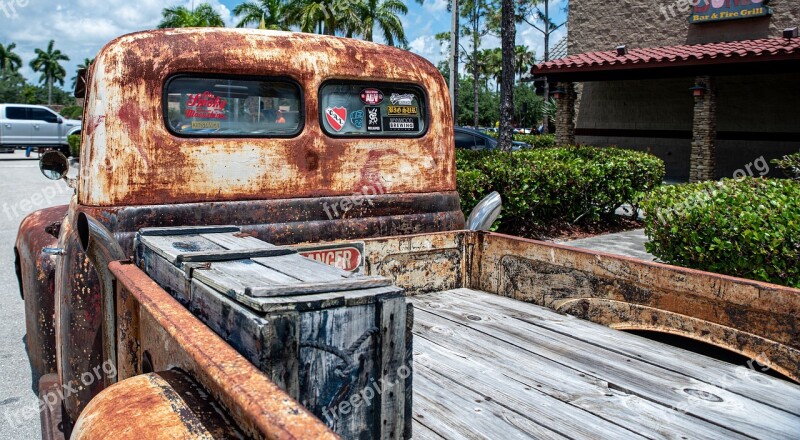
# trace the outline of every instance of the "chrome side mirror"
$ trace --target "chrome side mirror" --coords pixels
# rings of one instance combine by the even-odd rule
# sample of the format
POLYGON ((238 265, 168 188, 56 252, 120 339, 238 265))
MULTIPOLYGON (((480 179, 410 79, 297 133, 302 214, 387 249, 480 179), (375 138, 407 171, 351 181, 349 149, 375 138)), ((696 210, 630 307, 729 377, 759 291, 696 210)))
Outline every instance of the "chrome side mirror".
POLYGON ((502 208, 502 202, 500 194, 495 191, 487 196, 477 204, 467 219, 466 226, 467 230, 479 230, 488 231, 501 212, 502 208))
POLYGON ((39 158, 39 167, 43 175, 50 180, 57 180, 66 179, 70 166, 67 157, 62 153, 58 151, 47 151, 39 158))

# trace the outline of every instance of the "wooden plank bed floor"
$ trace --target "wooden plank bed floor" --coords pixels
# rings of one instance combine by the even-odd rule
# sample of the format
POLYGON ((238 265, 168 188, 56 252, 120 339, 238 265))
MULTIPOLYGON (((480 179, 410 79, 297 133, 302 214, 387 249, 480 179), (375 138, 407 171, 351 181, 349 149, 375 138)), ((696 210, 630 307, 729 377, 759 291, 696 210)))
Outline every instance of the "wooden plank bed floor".
POLYGON ((414 348, 414 439, 437 439, 484 438, 501 440, 523 438, 619 439, 626 438, 714 439, 800 439, 800 386, 759 373, 743 366, 736 366, 529 304, 475 290, 459 289, 413 297, 415 309, 414 348))

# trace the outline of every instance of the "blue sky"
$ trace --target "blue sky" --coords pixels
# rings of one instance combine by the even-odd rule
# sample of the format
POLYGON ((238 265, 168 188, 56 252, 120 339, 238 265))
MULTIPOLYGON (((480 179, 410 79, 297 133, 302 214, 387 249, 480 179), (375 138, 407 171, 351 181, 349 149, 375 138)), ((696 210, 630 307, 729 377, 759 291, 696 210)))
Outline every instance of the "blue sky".
MULTIPOLYGON (((65 85, 69 89, 77 65, 87 58, 92 58, 105 43, 120 35, 134 31, 154 28, 160 20, 162 8, 175 5, 191 6, 192 0, 66 0, 0 0, 0 44, 16 42, 17 51, 23 59, 22 74, 32 82, 38 82, 39 75, 31 71, 27 64, 34 58, 34 48, 44 48, 50 39, 56 40, 55 46, 72 58, 69 62, 63 63, 68 73, 65 85)), ((445 58, 441 47, 434 38, 435 34, 449 30, 450 20, 446 0, 425 0, 423 6, 408 0, 409 14, 402 18, 411 50, 427 58, 435 64, 445 58)), ((517 44, 525 44, 541 56, 543 43, 541 35, 526 24, 520 24, 517 30, 517 44)), ((243 0, 205 0, 220 12, 228 26, 235 26, 236 18, 232 17, 231 10, 243 0)), ((566 0, 556 0, 551 3, 559 23, 567 18, 560 10, 566 0)), ((499 38, 488 36, 482 40, 482 48, 499 47, 499 38)), ((567 33, 563 27, 554 37, 551 44, 555 43, 567 33)), ((194 0, 197 5, 204 0, 194 0)))

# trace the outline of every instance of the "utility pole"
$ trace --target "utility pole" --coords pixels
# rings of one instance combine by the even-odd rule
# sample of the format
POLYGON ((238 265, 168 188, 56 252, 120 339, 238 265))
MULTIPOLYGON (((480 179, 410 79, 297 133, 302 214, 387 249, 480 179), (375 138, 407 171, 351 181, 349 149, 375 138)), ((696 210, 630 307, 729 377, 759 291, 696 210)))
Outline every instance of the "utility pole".
MULTIPOLYGON (((549 41, 550 37, 549 1, 550 0, 544 0, 544 5, 545 11, 544 16, 547 21, 544 25, 544 62, 548 62, 550 57, 549 41)), ((549 101, 550 90, 549 81, 545 76, 544 91, 544 101, 546 105, 549 101)), ((549 117, 546 112, 543 116, 543 127, 542 134, 549 134, 549 117)))
POLYGON ((458 0, 452 0, 451 39, 450 52, 450 61, 449 90, 451 102, 453 121, 454 125, 458 125, 458 107, 457 103, 458 97, 458 86, 459 78, 458 73, 459 63, 458 59, 459 35, 459 9, 458 0))

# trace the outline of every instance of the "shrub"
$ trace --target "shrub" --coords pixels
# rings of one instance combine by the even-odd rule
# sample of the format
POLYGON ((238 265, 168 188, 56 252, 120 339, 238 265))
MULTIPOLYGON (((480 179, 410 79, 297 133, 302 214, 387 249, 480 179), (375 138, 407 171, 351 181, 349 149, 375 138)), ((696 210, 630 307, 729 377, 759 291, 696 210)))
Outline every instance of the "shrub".
POLYGON ((647 213, 645 231, 650 240, 646 245, 647 250, 665 262, 692 268, 757 280, 800 287, 800 183, 781 179, 744 178, 739 180, 725 179, 721 181, 659 187, 643 201, 642 206, 647 213))
POLYGON ((787 177, 792 178, 796 180, 800 180, 800 152, 798 152, 793 154, 787 155, 780 159, 776 159, 771 162, 778 167, 787 177))
POLYGON ((80 145, 81 135, 69 135, 68 138, 69 148, 71 156, 78 158, 80 154, 80 145))
MULTIPOLYGON (((546 148, 555 146, 555 135, 551 134, 542 135, 522 134, 514 134, 513 137, 515 141, 519 141, 524 142, 528 144, 533 148, 546 148)), ((487 135, 497 138, 497 133, 491 133, 491 132, 487 135)))
POLYGON ((60 113, 64 118, 71 119, 78 119, 82 117, 83 111, 83 107, 79 106, 67 106, 62 109, 60 113))
POLYGON ((457 151, 456 158, 458 190, 462 200, 462 208, 467 215, 479 200, 492 191, 498 191, 503 198, 504 206, 500 231, 511 233, 517 233, 567 222, 573 223, 581 219, 596 219, 613 216, 615 209, 626 203, 636 205, 642 194, 660 184, 664 174, 664 163, 650 154, 615 148, 571 147, 524 150, 512 153, 497 151, 457 151))

